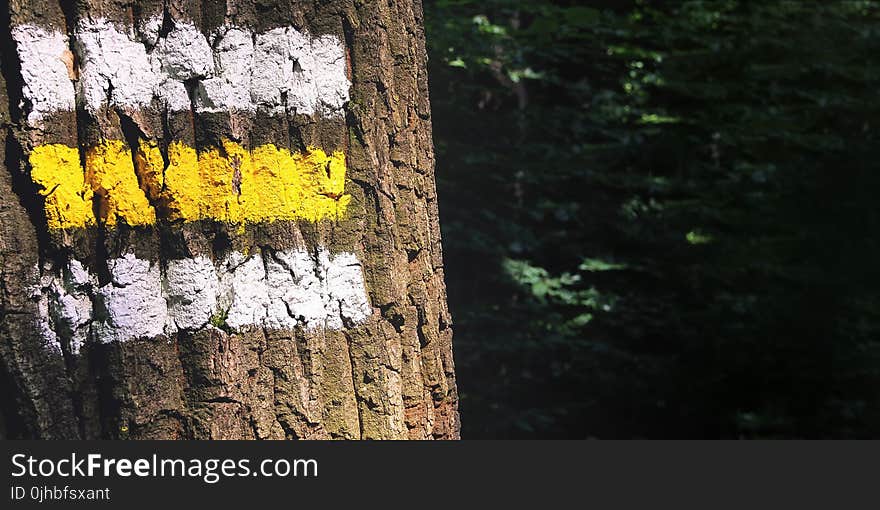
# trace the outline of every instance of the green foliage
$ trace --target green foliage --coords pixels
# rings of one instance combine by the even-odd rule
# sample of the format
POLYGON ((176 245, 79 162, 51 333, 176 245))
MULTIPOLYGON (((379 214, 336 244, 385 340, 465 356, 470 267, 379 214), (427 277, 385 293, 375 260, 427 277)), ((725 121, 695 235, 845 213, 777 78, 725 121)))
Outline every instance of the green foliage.
POLYGON ((880 433, 880 235, 878 116, 880 12, 877 2, 808 2, 774 1, 591 2, 589 7, 563 0, 436 0, 425 4, 443 233, 451 305, 456 319, 456 349, 465 436, 512 437, 859 437, 880 433))
POLYGON ((223 330, 228 332, 232 329, 227 325, 228 314, 228 310, 221 310, 210 317, 210 324, 215 327, 223 330))
POLYGON ((551 276, 546 269, 533 266, 524 261, 507 259, 503 261, 503 267, 513 280, 521 287, 528 289, 531 296, 541 303, 551 303, 589 309, 610 312, 615 300, 604 296, 593 287, 585 288, 579 287, 583 279, 579 274, 563 273, 557 277, 551 276))

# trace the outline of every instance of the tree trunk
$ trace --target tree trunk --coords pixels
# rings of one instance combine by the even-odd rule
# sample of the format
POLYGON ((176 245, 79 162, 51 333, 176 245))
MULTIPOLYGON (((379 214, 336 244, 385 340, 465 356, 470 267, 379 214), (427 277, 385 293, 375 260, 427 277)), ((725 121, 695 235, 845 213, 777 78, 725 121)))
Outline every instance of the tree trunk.
POLYGON ((5 131, 0 194, 0 436, 10 438, 238 439, 242 438, 451 439, 459 436, 457 400, 440 244, 421 1, 177 0, 12 0, 2 15, 2 79, 0 113, 5 131))

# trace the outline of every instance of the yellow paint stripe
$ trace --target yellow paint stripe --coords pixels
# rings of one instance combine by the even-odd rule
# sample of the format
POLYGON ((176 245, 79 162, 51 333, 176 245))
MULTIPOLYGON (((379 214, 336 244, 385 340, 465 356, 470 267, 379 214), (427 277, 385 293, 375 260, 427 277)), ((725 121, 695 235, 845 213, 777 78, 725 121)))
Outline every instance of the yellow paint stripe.
POLYGON ((268 222, 280 220, 318 220, 339 218, 345 211, 351 197, 344 194, 345 178, 345 156, 340 152, 328 154, 319 148, 310 148, 303 152, 294 152, 268 144, 249 151, 237 143, 225 139, 220 147, 200 152, 180 142, 173 142, 167 149, 167 163, 156 142, 142 140, 133 160, 130 150, 123 141, 109 140, 87 150, 83 173, 76 148, 55 144, 38 146, 30 153, 31 175, 46 197, 46 211, 49 227, 53 229, 84 227, 100 223, 112 227, 121 222, 133 226, 155 224, 158 213, 150 203, 160 204, 158 214, 173 220, 212 220, 236 224, 268 222), (98 219, 94 218, 93 203, 98 204, 98 219))
POLYGON ((95 224, 92 202, 93 193, 91 187, 85 180, 78 150, 64 145, 50 144, 35 147, 29 157, 32 179, 40 188, 40 194, 45 196, 45 210, 49 228, 60 229, 89 226, 95 224))
POLYGON ((137 176, 133 171, 132 154, 124 142, 116 140, 108 140, 86 151, 86 180, 90 183, 95 194, 100 197, 99 218, 108 226, 114 226, 121 221, 131 226, 149 225, 156 223, 156 214, 139 184, 137 176))

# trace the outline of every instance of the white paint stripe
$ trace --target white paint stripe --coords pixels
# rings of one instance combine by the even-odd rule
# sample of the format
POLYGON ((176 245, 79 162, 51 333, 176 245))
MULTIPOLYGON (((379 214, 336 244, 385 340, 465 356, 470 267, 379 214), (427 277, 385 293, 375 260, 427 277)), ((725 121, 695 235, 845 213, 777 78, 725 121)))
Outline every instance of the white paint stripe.
POLYGON ((165 281, 165 294, 168 305, 168 313, 175 326, 181 329, 196 329, 207 325, 217 310, 218 280, 217 273, 213 263, 205 257, 198 257, 191 259, 184 259, 172 261, 167 265, 165 281))
MULTIPOLYGON (((151 106, 164 106, 173 111, 184 111, 193 107, 202 112, 254 112, 341 115, 343 106, 348 101, 350 84, 346 72, 345 48, 337 37, 326 35, 314 38, 291 27, 278 28, 256 35, 242 27, 222 26, 211 35, 211 41, 192 24, 177 20, 169 33, 160 36, 161 19, 147 20, 136 31, 131 27, 123 29, 104 19, 81 20, 74 37, 80 64, 78 84, 86 109, 93 112, 106 105, 131 109, 151 106), (183 83, 192 79, 196 83, 192 99, 183 83)), ((19 25, 13 31, 22 65, 26 97, 33 105, 28 121, 34 123, 54 111, 74 110, 74 90, 65 61, 69 56, 67 38, 63 34, 29 25, 19 25)))
POLYGON ((93 325, 98 338, 109 341, 133 338, 154 337, 162 334, 168 321, 167 303, 161 293, 162 281, 158 265, 146 260, 139 259, 130 254, 124 257, 109 261, 108 265, 111 275, 112 282, 97 289, 99 300, 106 312, 106 318, 99 320, 93 325))
MULTIPOLYGON (((62 350, 59 334, 69 339, 71 352, 78 353, 81 346, 86 340, 92 313, 92 302, 84 291, 84 285, 89 282, 83 280, 88 274, 78 261, 73 260, 65 270, 63 278, 55 277, 51 271, 51 267, 47 267, 40 279, 40 284, 32 290, 30 297, 36 302, 39 314, 38 328, 49 350, 60 354, 62 350)), ((40 274, 39 268, 34 267, 37 278, 40 274)))
POLYGON ((96 275, 89 273, 75 260, 58 275, 49 269, 34 297, 41 303, 41 329, 49 342, 58 343, 57 337, 73 338, 71 350, 76 353, 90 335, 104 342, 149 338, 182 330, 192 330, 222 325, 238 332, 252 328, 291 329, 299 326, 308 329, 340 329, 362 323, 372 312, 365 290, 361 264, 352 253, 331 254, 324 249, 312 254, 303 250, 287 250, 273 253, 246 255, 234 252, 217 265, 205 256, 171 261, 163 271, 158 264, 129 255, 110 261, 108 265, 112 282, 99 287, 96 275))
POLYGON ((21 63, 21 72, 24 82, 23 91, 24 97, 32 104, 27 119, 29 124, 37 124, 48 114, 54 111, 69 111, 75 109, 75 97, 73 83, 70 73, 73 63, 73 55, 70 51, 67 37, 59 32, 46 30, 32 25, 20 25, 13 28, 12 36, 16 43, 21 63))

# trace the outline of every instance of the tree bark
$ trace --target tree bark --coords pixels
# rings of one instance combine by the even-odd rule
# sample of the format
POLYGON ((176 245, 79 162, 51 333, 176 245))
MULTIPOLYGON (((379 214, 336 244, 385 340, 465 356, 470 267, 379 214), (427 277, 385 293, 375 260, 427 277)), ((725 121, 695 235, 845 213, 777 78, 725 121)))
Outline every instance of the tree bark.
POLYGON ((5 133, 0 183, 0 438, 254 439, 456 439, 459 435, 457 399, 438 221, 421 1, 175 0, 12 0, 3 14, 0 114, 5 133))

